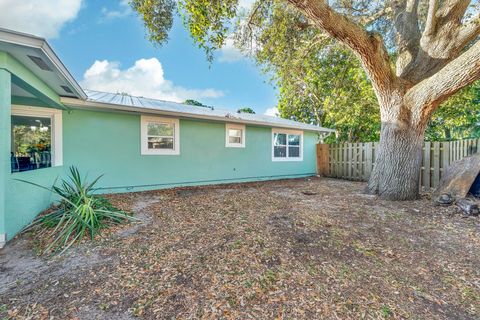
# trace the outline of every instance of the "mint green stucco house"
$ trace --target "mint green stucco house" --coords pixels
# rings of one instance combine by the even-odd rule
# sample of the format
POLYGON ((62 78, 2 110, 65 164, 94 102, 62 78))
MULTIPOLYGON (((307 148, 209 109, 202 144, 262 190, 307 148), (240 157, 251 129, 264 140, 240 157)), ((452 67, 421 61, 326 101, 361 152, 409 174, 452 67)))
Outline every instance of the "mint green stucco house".
POLYGON ((104 174, 99 192, 124 192, 181 186, 289 178, 308 176, 316 174, 315 146, 320 135, 329 134, 332 130, 288 120, 260 115, 240 114, 227 111, 197 107, 121 94, 104 93, 84 90, 80 87, 44 39, 0 28, 0 248, 52 202, 52 195, 48 192, 17 180, 22 179, 49 186, 58 178, 64 177, 69 166, 74 165, 91 177, 104 174))

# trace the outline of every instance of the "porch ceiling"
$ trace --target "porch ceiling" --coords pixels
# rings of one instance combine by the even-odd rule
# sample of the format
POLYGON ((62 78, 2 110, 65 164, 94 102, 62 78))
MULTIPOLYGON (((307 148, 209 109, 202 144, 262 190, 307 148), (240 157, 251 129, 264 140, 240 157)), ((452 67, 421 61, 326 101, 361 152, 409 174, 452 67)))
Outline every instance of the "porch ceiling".
POLYGON ((85 94, 78 84, 59 59, 45 40, 34 36, 0 28, 0 52, 6 53, 6 59, 11 61, 4 61, 3 67, 0 60, 0 68, 6 68, 5 63, 14 64, 15 70, 8 70, 19 79, 11 79, 18 86, 37 97, 39 97, 35 89, 40 91, 50 97, 54 96, 58 97, 56 102, 59 103, 59 97, 82 98, 86 98, 85 94), (28 86, 32 77, 41 81, 45 86, 38 86, 38 81, 32 86, 34 90, 28 86), (46 87, 50 90, 42 90, 46 87))

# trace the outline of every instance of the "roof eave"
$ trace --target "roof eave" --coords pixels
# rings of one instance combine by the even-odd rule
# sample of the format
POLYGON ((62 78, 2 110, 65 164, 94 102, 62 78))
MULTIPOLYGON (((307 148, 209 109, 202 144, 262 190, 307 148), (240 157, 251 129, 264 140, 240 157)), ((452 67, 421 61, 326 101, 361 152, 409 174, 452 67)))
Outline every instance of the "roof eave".
POLYGON ((139 114, 155 114, 167 116, 190 118, 216 121, 238 123, 255 125, 273 127, 293 129, 308 131, 330 133, 336 132, 335 130, 311 125, 302 126, 274 123, 236 118, 232 118, 207 115, 202 115, 186 112, 165 111, 153 108, 141 108, 122 105, 109 103, 87 101, 73 98, 61 97, 61 102, 68 106, 83 109, 97 109, 112 110, 136 113, 139 114))
POLYGON ((76 95, 81 99, 87 99, 87 95, 73 77, 65 66, 58 57, 45 39, 31 35, 6 29, 0 28, 0 40, 10 43, 34 48, 41 50, 50 61, 55 67, 62 77, 72 86, 74 90, 76 95))

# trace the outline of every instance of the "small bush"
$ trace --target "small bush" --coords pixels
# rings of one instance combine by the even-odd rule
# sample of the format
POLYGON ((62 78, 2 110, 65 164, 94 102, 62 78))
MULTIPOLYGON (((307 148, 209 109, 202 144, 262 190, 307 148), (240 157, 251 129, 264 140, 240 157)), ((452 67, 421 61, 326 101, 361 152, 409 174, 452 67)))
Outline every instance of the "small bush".
POLYGON ((39 216, 26 228, 29 229, 36 226, 41 226, 53 229, 48 235, 50 241, 44 252, 55 254, 65 252, 73 244, 80 241, 87 235, 92 241, 96 235, 100 234, 101 229, 107 227, 112 224, 117 224, 136 219, 126 213, 113 207, 111 203, 106 198, 94 194, 96 184, 101 177, 99 176, 90 183, 85 182, 76 167, 70 167, 69 177, 58 185, 54 185, 50 188, 45 187, 28 181, 20 180, 21 181, 49 190, 60 198, 58 204, 51 209, 48 213, 39 216))

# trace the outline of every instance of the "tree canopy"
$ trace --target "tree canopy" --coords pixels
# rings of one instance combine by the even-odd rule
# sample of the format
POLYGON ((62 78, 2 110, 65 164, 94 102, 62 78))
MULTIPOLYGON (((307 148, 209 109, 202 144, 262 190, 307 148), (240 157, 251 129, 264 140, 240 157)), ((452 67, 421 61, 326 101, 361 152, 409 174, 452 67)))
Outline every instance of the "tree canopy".
POLYGON ((196 100, 192 99, 188 99, 184 101, 183 104, 195 106, 209 108, 213 110, 214 108, 210 106, 204 104, 196 100))
POLYGON ((255 112, 252 108, 248 107, 244 107, 239 109, 238 108, 237 113, 244 113, 255 114, 255 112))

